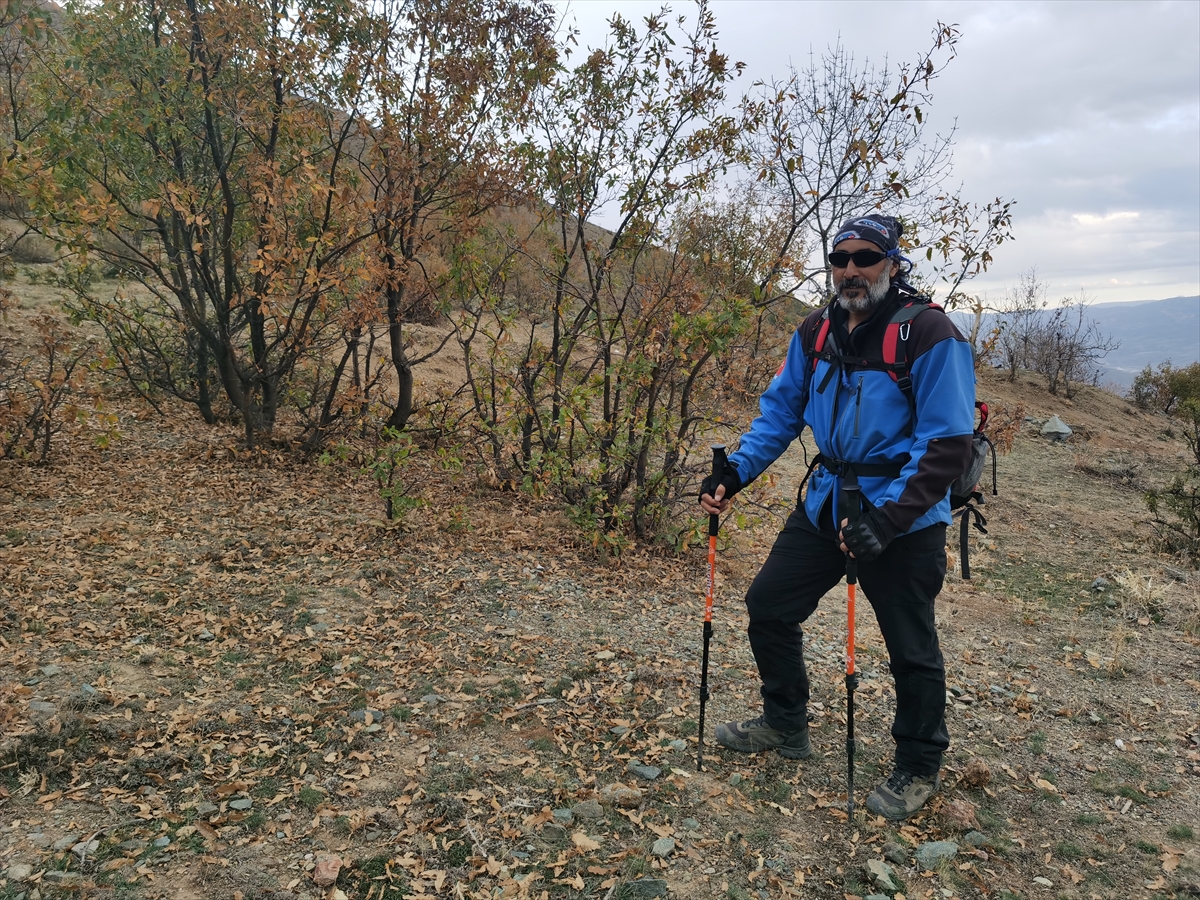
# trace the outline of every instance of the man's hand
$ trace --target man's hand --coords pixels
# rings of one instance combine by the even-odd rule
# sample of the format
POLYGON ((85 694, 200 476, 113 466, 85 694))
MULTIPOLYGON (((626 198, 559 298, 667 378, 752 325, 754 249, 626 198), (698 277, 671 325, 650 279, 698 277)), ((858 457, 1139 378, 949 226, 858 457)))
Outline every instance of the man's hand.
POLYGON ((841 550, 859 561, 872 561, 881 555, 896 535, 896 528, 880 509, 872 507, 864 513, 851 525, 848 519, 842 519, 840 532, 841 550))
POLYGON ((711 515, 717 515, 726 512, 731 505, 733 496, 741 490, 742 484, 736 468, 733 464, 727 462, 723 471, 720 476, 709 475, 702 482, 700 490, 699 502, 705 512, 711 515))

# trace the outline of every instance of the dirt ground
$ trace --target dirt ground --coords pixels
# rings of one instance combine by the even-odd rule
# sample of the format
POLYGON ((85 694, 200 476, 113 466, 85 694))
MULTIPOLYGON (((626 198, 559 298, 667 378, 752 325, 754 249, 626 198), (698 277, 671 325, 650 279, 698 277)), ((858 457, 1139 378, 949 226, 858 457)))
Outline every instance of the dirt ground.
MULTIPOLYGON (((956 535, 938 615, 948 670, 951 739, 941 791, 926 811, 897 827, 862 811, 866 791, 889 770, 892 691, 882 644, 866 603, 859 608, 856 819, 845 817, 844 587, 831 592, 805 630, 814 691, 812 760, 730 754, 711 744, 714 723, 758 713, 757 684, 741 599, 779 524, 768 512, 722 531, 704 771, 695 767, 705 554, 697 545, 677 557, 638 550, 601 562, 552 506, 491 488, 419 456, 413 474, 425 503, 398 525, 384 523, 370 482, 349 468, 239 450, 236 428, 198 426, 184 411, 168 420, 115 394, 121 439, 97 449, 85 424, 63 435, 46 467, 0 461, 0 898, 494 898, 923 898, 1183 898, 1200 894, 1200 575, 1155 552, 1142 492, 1182 466, 1182 446, 1164 417, 1137 411, 1115 396, 1084 388, 1074 400, 1049 395, 1035 378, 983 373, 978 394, 1021 426, 985 507, 988 533, 971 532, 971 581, 960 578, 956 535), (1056 413, 1076 432, 1063 444, 1040 437, 1038 425, 1056 413), (317 887, 312 870, 328 854, 342 862, 335 885, 317 887), (872 880, 886 861, 891 881, 872 880)), ((777 464, 767 496, 794 495, 800 460, 796 449, 777 464)), ((45 304, 27 300, 10 325, 45 304)))

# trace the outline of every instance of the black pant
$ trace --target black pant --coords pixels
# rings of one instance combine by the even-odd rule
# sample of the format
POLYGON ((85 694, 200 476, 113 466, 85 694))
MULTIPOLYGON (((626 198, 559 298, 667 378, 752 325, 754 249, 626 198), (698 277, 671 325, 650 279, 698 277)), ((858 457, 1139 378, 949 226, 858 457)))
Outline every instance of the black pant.
MULTIPOLYGON (((935 775, 950 741, 945 724, 945 671, 935 626, 934 604, 946 573, 945 525, 935 525, 895 539, 878 559, 858 566, 859 582, 873 608, 889 654, 898 703, 892 729, 896 767, 918 775, 935 775)), ((801 625, 814 612, 821 597, 838 583, 845 573, 845 558, 831 529, 815 530, 802 507, 794 510, 746 595, 750 619, 748 634, 760 675, 766 720, 773 728, 790 733, 805 724, 810 690, 803 654, 801 625)))

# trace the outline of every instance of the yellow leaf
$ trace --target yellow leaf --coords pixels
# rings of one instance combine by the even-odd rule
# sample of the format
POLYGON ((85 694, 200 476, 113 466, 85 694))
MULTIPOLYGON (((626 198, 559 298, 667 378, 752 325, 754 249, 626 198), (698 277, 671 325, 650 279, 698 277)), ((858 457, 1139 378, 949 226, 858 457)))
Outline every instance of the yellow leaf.
POLYGON ((572 842, 582 851, 594 851, 599 850, 601 845, 597 842, 589 837, 584 832, 577 832, 572 835, 572 842))

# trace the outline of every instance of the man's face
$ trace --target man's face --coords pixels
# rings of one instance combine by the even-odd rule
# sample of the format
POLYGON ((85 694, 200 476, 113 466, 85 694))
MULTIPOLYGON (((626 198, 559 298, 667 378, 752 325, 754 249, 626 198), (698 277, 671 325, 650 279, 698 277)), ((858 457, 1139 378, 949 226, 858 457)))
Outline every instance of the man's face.
POLYGON ((832 277, 834 288, 841 305, 850 312, 868 312, 884 299, 890 286, 890 281, 899 269, 898 263, 885 257, 876 245, 868 241, 857 239, 849 239, 838 243, 834 249, 837 253, 855 254, 861 252, 871 253, 879 259, 871 265, 859 266, 852 259, 846 260, 844 266, 837 266, 831 258, 832 277))

